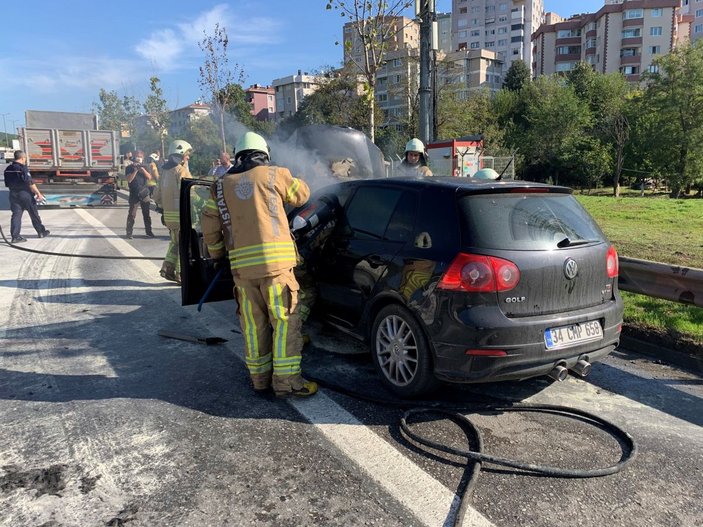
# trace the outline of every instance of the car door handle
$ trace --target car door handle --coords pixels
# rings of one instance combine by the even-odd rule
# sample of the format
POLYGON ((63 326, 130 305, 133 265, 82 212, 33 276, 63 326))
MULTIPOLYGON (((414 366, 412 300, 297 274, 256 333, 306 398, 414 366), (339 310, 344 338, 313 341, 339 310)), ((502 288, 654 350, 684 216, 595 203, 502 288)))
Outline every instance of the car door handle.
POLYGON ((382 257, 378 255, 368 255, 367 260, 372 267, 378 267, 382 265, 383 265, 384 261, 382 257))

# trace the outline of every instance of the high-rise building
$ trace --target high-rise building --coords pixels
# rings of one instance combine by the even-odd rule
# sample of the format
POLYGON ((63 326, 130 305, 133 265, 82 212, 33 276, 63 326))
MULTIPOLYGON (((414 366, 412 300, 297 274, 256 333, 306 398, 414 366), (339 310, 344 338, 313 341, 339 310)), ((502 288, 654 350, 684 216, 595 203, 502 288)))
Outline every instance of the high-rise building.
POLYGON ((452 42, 452 17, 451 13, 437 13, 436 17, 438 32, 437 39, 438 51, 441 51, 445 53, 451 53, 454 49, 452 42))
POLYGON ((327 82, 329 79, 321 75, 311 75, 298 69, 297 75, 291 75, 286 77, 273 80, 272 85, 275 92, 275 106, 277 119, 288 117, 294 115, 305 97, 317 90, 319 86, 327 82))
POLYGON ((251 114, 259 121, 265 121, 270 119, 274 119, 276 113, 275 94, 275 89, 270 86, 263 86, 255 84, 248 88, 245 92, 247 96, 247 100, 251 106, 251 114))
POLYGON ((497 53, 497 58, 509 66, 514 60, 523 60, 529 67, 533 62, 530 36, 542 23, 544 15, 543 0, 452 0, 452 40, 456 51, 485 49, 497 53))
POLYGON ((690 23, 690 34, 691 42, 703 37, 703 0, 682 0, 682 10, 683 15, 686 15, 686 21, 690 23))
POLYGON ((616 2, 611 0, 595 13, 580 14, 563 21, 552 24, 543 24, 532 36, 534 57, 533 68, 535 75, 547 75, 571 70, 581 61, 588 62, 597 71, 603 73, 622 72, 629 81, 638 81, 643 71, 656 69, 652 62, 657 56, 668 53, 677 45, 689 38, 691 17, 683 14, 681 10, 681 0, 623 0, 616 2))

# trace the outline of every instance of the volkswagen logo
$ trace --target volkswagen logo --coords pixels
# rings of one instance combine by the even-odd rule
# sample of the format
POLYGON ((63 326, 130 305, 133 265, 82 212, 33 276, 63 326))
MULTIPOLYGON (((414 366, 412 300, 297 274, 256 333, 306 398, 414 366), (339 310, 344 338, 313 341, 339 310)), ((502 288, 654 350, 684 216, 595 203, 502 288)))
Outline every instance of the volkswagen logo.
POLYGON ((571 258, 567 258, 564 263, 564 273, 567 279, 571 280, 577 276, 578 272, 578 266, 575 260, 571 258))

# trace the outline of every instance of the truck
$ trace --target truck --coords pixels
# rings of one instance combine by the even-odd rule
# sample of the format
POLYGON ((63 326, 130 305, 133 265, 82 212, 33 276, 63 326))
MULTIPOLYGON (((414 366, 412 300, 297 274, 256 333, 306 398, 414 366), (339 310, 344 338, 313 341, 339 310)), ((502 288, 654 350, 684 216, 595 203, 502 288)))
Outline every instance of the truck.
POLYGON ((60 187, 71 185, 71 192, 81 194, 97 192, 109 196, 102 203, 116 200, 115 177, 119 167, 119 136, 117 131, 98 130, 98 118, 96 114, 29 110, 25 114, 25 127, 19 130, 22 148, 27 153, 27 164, 33 178, 43 193, 53 194, 61 191, 60 187))

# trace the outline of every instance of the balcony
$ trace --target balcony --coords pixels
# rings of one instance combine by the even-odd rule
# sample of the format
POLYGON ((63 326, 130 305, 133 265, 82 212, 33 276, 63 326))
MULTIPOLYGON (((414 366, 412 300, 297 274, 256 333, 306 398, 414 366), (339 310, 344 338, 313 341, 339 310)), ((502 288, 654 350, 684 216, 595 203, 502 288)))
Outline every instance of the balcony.
POLYGON ((644 22, 644 18, 637 18, 635 19, 627 19, 623 20, 622 25, 622 27, 639 27, 643 26, 644 22))
POLYGON ((556 44, 557 46, 562 45, 581 45, 582 41, 581 37, 579 36, 574 36, 576 37, 571 37, 557 38, 556 40, 556 44))
POLYGON ((641 46, 643 42, 643 40, 641 36, 639 37, 631 37, 623 38, 621 41, 621 46, 624 47, 641 46))
POLYGON ((571 62, 578 61, 582 58, 580 53, 572 53, 570 54, 565 54, 557 55, 556 57, 556 61, 559 62, 571 62))
POLYGON ((641 63, 641 55, 637 54, 639 55, 622 56, 620 59, 620 64, 622 65, 639 64, 641 63))

